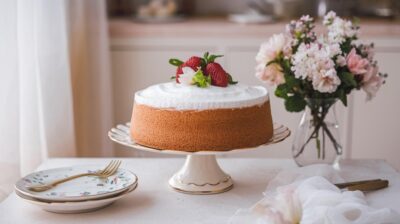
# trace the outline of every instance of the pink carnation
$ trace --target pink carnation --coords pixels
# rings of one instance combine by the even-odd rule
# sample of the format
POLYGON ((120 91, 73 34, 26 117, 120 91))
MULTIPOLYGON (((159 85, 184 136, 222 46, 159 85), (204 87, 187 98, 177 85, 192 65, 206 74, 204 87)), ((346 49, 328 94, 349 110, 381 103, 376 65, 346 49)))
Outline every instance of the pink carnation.
POLYGON ((364 83, 362 87, 363 89, 367 94, 367 100, 370 100, 376 96, 376 94, 382 85, 383 83, 383 78, 380 76, 374 76, 365 83, 364 83))
POLYGON ((369 66, 366 73, 363 75, 363 79, 362 80, 364 83, 369 81, 372 78, 378 75, 378 71, 379 69, 377 65, 373 66, 369 66))
POLYGON ((356 75, 360 75, 366 73, 369 65, 369 61, 368 60, 363 58, 359 55, 356 52, 355 48, 353 48, 347 56, 346 59, 347 65, 349 69, 352 73, 356 75))
POLYGON ((384 78, 379 75, 378 72, 378 66, 370 66, 367 72, 363 77, 362 85, 362 89, 366 92, 367 96, 367 100, 371 100, 372 98, 376 96, 376 94, 382 85, 384 81, 384 78))

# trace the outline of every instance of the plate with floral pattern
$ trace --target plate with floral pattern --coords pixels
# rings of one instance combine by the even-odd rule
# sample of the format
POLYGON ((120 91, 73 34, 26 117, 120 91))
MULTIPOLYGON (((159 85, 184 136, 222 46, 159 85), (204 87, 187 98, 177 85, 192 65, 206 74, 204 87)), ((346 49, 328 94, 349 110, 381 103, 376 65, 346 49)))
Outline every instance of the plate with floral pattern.
POLYGON ((29 187, 38 185, 42 185, 63 178, 78 174, 90 172, 95 172, 101 169, 99 166, 75 166, 71 167, 67 167, 45 170, 32 173, 20 179, 15 185, 16 191, 28 196, 42 200, 51 201, 81 201, 102 198, 109 197, 122 192, 128 189, 133 185, 137 183, 138 180, 135 174, 127 170, 119 168, 115 174, 107 178, 102 178, 95 176, 85 176, 62 183, 51 189, 43 192, 35 192, 28 190, 29 187))
POLYGON ((135 190, 138 184, 136 183, 127 190, 117 194, 110 197, 98 199, 89 200, 81 201, 59 202, 48 202, 33 198, 25 195, 17 191, 16 190, 16 195, 22 199, 27 202, 38 206, 47 211, 57 213, 66 213, 64 214, 78 213, 95 211, 105 207, 122 198, 126 196, 130 193, 135 190))

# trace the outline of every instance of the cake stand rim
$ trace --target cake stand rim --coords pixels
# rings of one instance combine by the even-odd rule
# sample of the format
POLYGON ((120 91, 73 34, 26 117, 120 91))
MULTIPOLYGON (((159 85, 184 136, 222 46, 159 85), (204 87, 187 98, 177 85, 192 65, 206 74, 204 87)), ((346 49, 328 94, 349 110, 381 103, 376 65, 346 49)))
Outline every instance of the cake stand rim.
POLYGON ((129 131, 130 129, 130 122, 126 122, 125 124, 119 124, 112 128, 108 133, 108 137, 113 141, 119 144, 144 151, 159 153, 171 154, 180 155, 199 155, 197 156, 206 155, 220 155, 230 153, 236 153, 249 151, 256 150, 260 149, 262 146, 266 146, 276 144, 283 141, 291 135, 290 129, 284 125, 274 122, 273 125, 274 128, 274 134, 268 142, 254 147, 234 149, 225 151, 200 151, 192 152, 173 150, 166 150, 153 148, 141 145, 135 142, 131 139, 129 131), (121 137, 129 138, 129 140, 125 139, 119 139, 116 137, 114 137, 118 135, 121 137), (275 130, 282 129, 284 130, 276 134, 275 131, 275 130), (274 140, 275 136, 278 138, 274 140), (283 135, 280 138, 279 135, 283 135), (120 135, 122 131, 122 135, 120 135), (276 128, 274 127, 279 126, 276 128))

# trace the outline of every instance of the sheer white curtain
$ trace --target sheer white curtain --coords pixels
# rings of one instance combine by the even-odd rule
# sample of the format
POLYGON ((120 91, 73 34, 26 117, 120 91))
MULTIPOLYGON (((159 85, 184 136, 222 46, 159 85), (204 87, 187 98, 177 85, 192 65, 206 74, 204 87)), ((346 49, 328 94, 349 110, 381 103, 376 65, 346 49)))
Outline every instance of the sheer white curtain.
POLYGON ((68 3, 68 19, 70 35, 70 60, 72 72, 72 83, 74 99, 74 106, 78 154, 81 156, 99 156, 97 155, 110 156, 113 154, 113 146, 107 135, 108 130, 112 127, 113 108, 112 101, 112 92, 111 88, 112 84, 109 53, 108 25, 107 24, 105 1, 99 0, 71 0, 66 2, 68 3))
POLYGON ((0 200, 5 193, 9 192, 13 183, 18 177, 32 171, 45 159, 49 157, 88 155, 112 155, 111 143, 107 142, 106 133, 112 122, 111 87, 108 54, 108 46, 105 1, 92 0, 88 1, 48 0, 5 0, 0 3, 0 31, 0 169, 9 170, 8 175, 0 177, 0 200))

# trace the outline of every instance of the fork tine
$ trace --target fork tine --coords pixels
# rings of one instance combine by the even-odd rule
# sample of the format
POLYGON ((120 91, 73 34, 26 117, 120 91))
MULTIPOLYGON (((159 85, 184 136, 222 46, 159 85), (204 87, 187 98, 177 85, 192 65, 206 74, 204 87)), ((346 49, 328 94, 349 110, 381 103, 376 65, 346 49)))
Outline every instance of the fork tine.
POLYGON ((120 161, 122 160, 117 160, 116 164, 112 167, 106 175, 110 176, 114 174, 118 169, 122 162, 120 161))
POLYGON ((117 161, 119 162, 114 171, 113 174, 117 171, 122 163, 122 161, 121 160, 117 161))
POLYGON ((113 165, 113 164, 117 161, 113 160, 112 161, 108 163, 108 164, 104 169, 99 172, 99 174, 104 175, 104 173, 106 173, 113 165))
POLYGON ((110 174, 111 175, 115 174, 122 162, 121 160, 118 160, 118 162, 110 174))
POLYGON ((110 168, 106 170, 102 175, 109 176, 110 176, 110 175, 118 164, 119 162, 119 160, 115 160, 112 166, 108 167, 110 168))
POLYGON ((110 172, 112 173, 109 175, 111 175, 115 174, 118 170, 122 162, 123 161, 119 160, 117 165, 115 167, 113 171, 114 172, 110 172))

